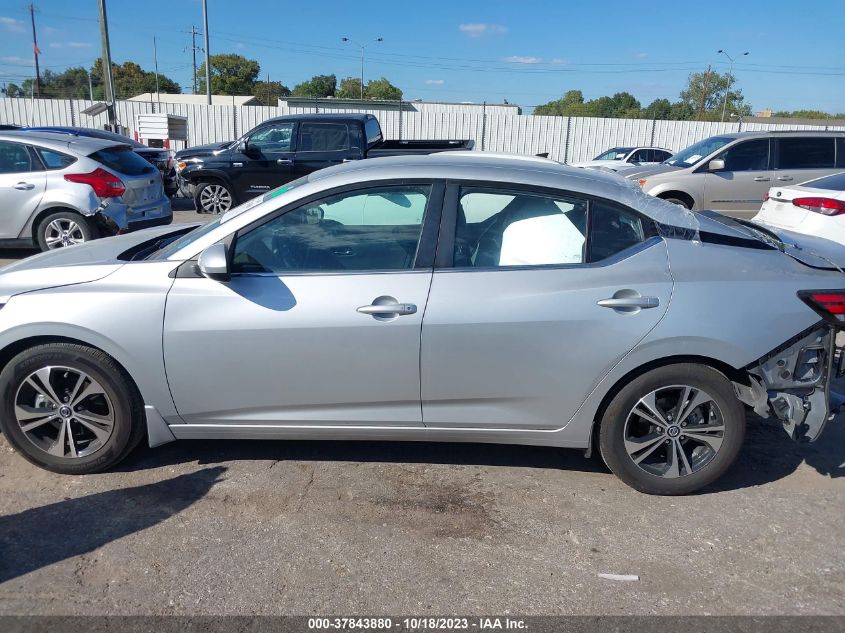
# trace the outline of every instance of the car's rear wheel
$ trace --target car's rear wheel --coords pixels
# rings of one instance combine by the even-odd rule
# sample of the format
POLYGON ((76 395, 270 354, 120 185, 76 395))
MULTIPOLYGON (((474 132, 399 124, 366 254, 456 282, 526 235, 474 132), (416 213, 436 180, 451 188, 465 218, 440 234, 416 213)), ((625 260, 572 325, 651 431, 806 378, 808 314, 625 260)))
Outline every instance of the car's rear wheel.
POLYGON ((36 240, 40 249, 45 251, 83 243, 95 238, 95 232, 87 218, 78 213, 71 211, 60 211, 48 215, 41 220, 36 228, 36 240))
POLYGON ((53 343, 34 347, 18 354, 0 374, 0 395, 2 399, 0 427, 10 444, 29 461, 48 470, 66 474, 86 474, 104 470, 119 462, 137 445, 144 435, 143 408, 139 394, 125 372, 111 357, 96 349, 70 343, 53 343))
POLYGON ((738 455, 745 435, 745 415, 730 382, 723 374, 708 366, 684 363, 657 368, 634 379, 618 393, 607 408, 600 424, 599 445, 602 457, 612 472, 633 488, 649 494, 677 495, 690 493, 714 482, 726 472, 738 455))
POLYGON ((196 209, 198 213, 210 213, 221 214, 231 209, 234 205, 234 197, 232 191, 224 184, 217 182, 210 182, 199 185, 195 193, 194 197, 196 209))

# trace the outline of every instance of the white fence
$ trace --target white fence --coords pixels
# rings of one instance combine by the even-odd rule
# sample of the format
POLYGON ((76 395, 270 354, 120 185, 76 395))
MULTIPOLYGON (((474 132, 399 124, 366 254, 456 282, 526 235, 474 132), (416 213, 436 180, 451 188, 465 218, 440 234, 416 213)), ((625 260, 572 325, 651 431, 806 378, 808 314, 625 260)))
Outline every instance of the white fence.
MULTIPOLYGON (((474 139, 478 150, 525 154, 548 153, 551 158, 564 162, 588 160, 609 147, 636 145, 657 146, 676 151, 706 137, 721 133, 753 130, 844 129, 845 127, 807 126, 776 124, 646 120, 642 119, 614 119, 449 112, 409 112, 398 107, 394 110, 359 110, 379 117, 386 139, 474 139)), ((125 101, 117 101, 116 109, 117 120, 133 134, 137 113, 164 112, 184 116, 188 119, 188 146, 234 139, 268 118, 293 113, 328 112, 350 112, 347 108, 335 110, 319 104, 315 107, 217 106, 125 101)), ((108 121, 105 113, 92 117, 80 113, 93 103, 86 100, 67 100, 0 98, 0 122, 24 125, 48 125, 81 126, 103 128, 108 121)))

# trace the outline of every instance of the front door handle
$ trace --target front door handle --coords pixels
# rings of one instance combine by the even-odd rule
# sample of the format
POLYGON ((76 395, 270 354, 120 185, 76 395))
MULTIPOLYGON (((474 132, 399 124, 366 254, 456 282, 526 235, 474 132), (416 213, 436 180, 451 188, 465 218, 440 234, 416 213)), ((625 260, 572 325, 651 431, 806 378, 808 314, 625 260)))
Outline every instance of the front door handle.
POLYGON ((635 308, 646 309, 660 306, 658 297, 644 296, 632 296, 630 297, 609 298, 598 301, 596 305, 616 309, 635 308))
POLYGON ((771 178, 767 177, 763 177, 757 176, 759 177, 755 177, 754 180, 756 182, 769 182, 771 178))
POLYGON ((779 181, 792 181, 794 177, 790 176, 780 176, 776 179, 779 181))
POLYGON ((289 159, 278 159, 277 158, 276 163, 280 165, 291 165, 293 164, 293 160, 289 159))
POLYGON ((386 303, 384 304, 375 304, 364 306, 357 308, 357 312, 364 314, 381 316, 400 315, 410 315, 417 312, 417 307, 415 304, 403 303, 386 303))
POLYGON ((23 182, 18 182, 18 183, 14 185, 14 188, 18 190, 31 190, 35 188, 35 185, 31 183, 23 182))

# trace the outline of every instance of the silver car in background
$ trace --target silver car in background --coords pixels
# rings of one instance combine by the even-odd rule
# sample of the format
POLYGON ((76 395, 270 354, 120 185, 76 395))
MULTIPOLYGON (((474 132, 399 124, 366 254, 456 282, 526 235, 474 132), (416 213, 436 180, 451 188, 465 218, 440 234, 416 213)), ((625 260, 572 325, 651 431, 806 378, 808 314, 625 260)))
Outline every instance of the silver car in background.
POLYGON ((156 168, 132 151, 130 146, 113 140, 72 136, 66 134, 45 132, 0 132, 0 242, 4 245, 37 245, 42 251, 82 243, 98 237, 171 223, 173 210, 163 188, 161 176, 156 168))
POLYGON ((725 217, 694 214, 646 195, 617 175, 560 166, 550 160, 456 154, 372 159, 322 170, 250 201, 203 227, 159 228, 32 257, 3 269, 0 279, 0 428, 11 445, 30 461, 55 472, 78 474, 100 471, 119 463, 145 436, 152 447, 175 439, 212 438, 458 441, 542 445, 599 451, 609 468, 629 485, 652 494, 684 494, 716 481, 737 458, 745 433, 745 407, 778 420, 795 441, 815 441, 832 414, 829 386, 841 363, 835 335, 845 313, 845 257, 835 244, 806 236, 782 236, 725 217))
POLYGON ((624 170, 619 173, 639 184, 646 193, 692 210, 715 210, 734 217, 749 219, 757 213, 770 187, 786 186, 834 174, 845 169, 845 132, 751 132, 724 134, 705 139, 679 152, 659 165, 624 170))

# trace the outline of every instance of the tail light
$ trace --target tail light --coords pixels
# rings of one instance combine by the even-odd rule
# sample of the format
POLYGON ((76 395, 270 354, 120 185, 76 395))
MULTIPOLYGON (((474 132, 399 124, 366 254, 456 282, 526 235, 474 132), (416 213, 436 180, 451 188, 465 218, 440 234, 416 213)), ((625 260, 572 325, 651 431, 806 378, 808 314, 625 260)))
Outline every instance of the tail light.
POLYGON ((801 197, 793 200, 793 205, 818 213, 828 216, 833 216, 845 213, 845 201, 838 200, 830 198, 818 197, 801 197))
POLYGON ((67 174, 63 176, 66 181, 89 185, 97 196, 101 198, 118 197, 124 194, 126 190, 123 182, 116 176, 100 168, 98 168, 89 173, 79 174, 67 174))
POLYGON ((807 291, 800 291, 798 295, 806 304, 819 314, 826 320, 841 326, 845 320, 845 290, 809 290, 807 291))

